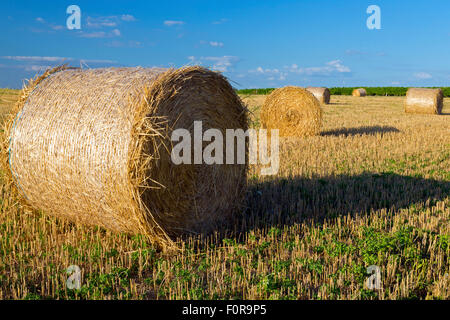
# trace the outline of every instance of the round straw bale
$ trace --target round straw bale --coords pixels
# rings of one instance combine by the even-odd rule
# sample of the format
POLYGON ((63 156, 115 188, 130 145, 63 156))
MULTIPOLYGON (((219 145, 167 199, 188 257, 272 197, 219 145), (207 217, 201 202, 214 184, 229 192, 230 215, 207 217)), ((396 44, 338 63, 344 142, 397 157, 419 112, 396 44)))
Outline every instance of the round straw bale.
POLYGON ((417 88, 409 88, 406 95, 405 112, 408 113, 433 114, 440 114, 442 110, 443 106, 443 93, 441 89, 417 88))
POLYGON ((291 86, 274 90, 266 99, 262 107, 260 116, 262 128, 269 129, 279 129, 279 136, 310 136, 319 134, 322 126, 322 111, 320 103, 314 96, 314 95, 305 89, 291 86))
POLYGON ((321 103, 325 104, 329 104, 330 102, 330 91, 328 88, 318 87, 308 87, 307 90, 313 94, 321 103))
POLYGON ((171 160, 172 143, 171 136, 174 129, 187 129, 194 140, 194 121, 202 121, 203 131, 212 128, 222 130, 240 128, 247 131, 247 111, 229 83, 221 74, 199 67, 187 67, 179 69, 112 68, 87 70, 56 68, 31 81, 25 89, 16 107, 17 115, 12 115, 5 128, 6 138, 3 147, 4 165, 8 166, 9 177, 27 204, 68 220, 89 225, 98 225, 114 231, 145 234, 158 244, 173 245, 173 236, 209 233, 228 221, 232 213, 241 208, 246 180, 247 165, 193 164, 175 165, 171 160))
POLYGON ((360 88, 358 89, 354 89, 352 93, 353 96, 358 97, 365 97, 367 94, 366 90, 364 88, 360 88))

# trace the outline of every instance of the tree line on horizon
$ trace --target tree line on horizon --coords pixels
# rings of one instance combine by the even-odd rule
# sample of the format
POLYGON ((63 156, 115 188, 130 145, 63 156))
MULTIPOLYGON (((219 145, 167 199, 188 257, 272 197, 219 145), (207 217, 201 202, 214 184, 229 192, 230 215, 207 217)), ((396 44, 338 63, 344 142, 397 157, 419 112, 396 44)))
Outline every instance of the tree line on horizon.
MULTIPOLYGON (((410 87, 333 87, 329 88, 331 95, 352 95, 353 90, 358 88, 362 88, 366 89, 368 96, 405 96, 407 91, 410 87)), ((257 88, 253 89, 243 89, 237 90, 237 94, 269 94, 277 88, 257 88)), ((444 97, 450 97, 450 87, 428 87, 431 88, 441 88, 443 92, 444 97)))

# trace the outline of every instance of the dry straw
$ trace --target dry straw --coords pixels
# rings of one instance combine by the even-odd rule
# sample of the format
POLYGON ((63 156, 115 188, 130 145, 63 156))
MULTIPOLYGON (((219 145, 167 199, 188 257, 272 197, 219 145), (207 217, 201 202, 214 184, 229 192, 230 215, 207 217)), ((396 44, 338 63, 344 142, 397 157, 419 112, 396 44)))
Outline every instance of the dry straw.
POLYGON ((318 87, 308 87, 307 90, 313 94, 321 103, 325 104, 329 104, 330 102, 330 91, 328 88, 318 87))
POLYGON ((442 110, 443 106, 443 94, 441 89, 415 88, 409 88, 406 95, 405 112, 408 113, 433 114, 440 114, 442 110))
POLYGON ((270 129, 279 129, 280 136, 310 136, 319 134, 322 126, 322 111, 320 103, 313 94, 302 88, 291 86, 274 90, 266 99, 262 107, 260 116, 262 128, 270 129))
POLYGON ((221 130, 237 128, 247 129, 247 111, 229 83, 222 75, 200 67, 189 67, 178 69, 113 68, 84 70, 58 67, 31 81, 23 91, 14 113, 6 124, 3 151, 4 165, 11 169, 8 180, 13 183, 27 205, 78 223, 101 226, 114 231, 145 234, 164 247, 173 246, 173 236, 209 233, 228 221, 232 213, 239 209, 242 203, 246 179, 246 165, 174 165, 170 158, 172 130, 182 128, 189 130, 193 137, 193 121, 203 121, 203 131, 213 127, 221 130))
POLYGON ((358 97, 365 97, 367 94, 366 90, 363 88, 357 88, 359 89, 354 89, 352 93, 353 96, 358 97))

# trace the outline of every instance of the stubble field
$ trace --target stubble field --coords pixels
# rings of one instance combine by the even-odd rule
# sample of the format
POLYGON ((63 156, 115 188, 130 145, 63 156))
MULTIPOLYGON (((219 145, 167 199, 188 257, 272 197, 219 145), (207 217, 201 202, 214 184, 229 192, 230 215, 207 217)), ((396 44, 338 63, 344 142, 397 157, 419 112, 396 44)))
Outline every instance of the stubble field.
MULTIPOLYGON (((101 229, 75 225, 52 217, 38 211, 30 212, 21 207, 5 186, 1 184, 0 239, 0 299, 272 299, 450 299, 450 99, 445 99, 443 115, 406 115, 403 111, 404 97, 367 97, 331 96, 332 104, 324 106, 324 127, 321 135, 314 138, 280 138, 280 170, 277 176, 259 176, 259 167, 251 167, 248 176, 247 209, 235 219, 233 226, 207 238, 193 237, 178 241, 182 251, 175 253, 160 253, 142 237, 117 234, 101 229), (82 273, 81 290, 69 290, 66 285, 66 269, 72 265, 79 266, 82 273), (366 286, 368 266, 377 266, 381 273, 381 288, 373 291, 366 286)), ((266 96, 242 96, 252 113, 252 127, 259 127, 259 109, 266 96)), ((7 113, 17 97, 17 91, 0 90, 0 117, 7 113)))

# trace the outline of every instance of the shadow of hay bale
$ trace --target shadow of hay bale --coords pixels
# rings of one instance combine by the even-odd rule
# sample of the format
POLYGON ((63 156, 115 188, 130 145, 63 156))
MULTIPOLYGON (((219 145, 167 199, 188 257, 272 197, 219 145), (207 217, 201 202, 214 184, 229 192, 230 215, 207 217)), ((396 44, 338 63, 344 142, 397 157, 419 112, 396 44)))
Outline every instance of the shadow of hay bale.
POLYGON ((429 201, 441 201, 450 195, 450 182, 419 178, 388 173, 378 174, 365 173, 357 176, 342 175, 308 179, 310 178, 295 177, 288 179, 281 179, 250 185, 247 196, 247 204, 248 208, 245 214, 235 221, 233 228, 235 236, 259 228, 282 227, 304 222, 322 223, 324 219, 357 214, 366 215, 375 210, 397 208, 407 208, 413 204, 429 201))
POLYGON ((379 133, 384 134, 382 133, 399 132, 401 131, 396 128, 391 126, 364 126, 362 127, 350 128, 346 128, 336 129, 324 131, 321 134, 321 136, 338 136, 345 135, 343 136, 356 135, 375 135, 379 133))
POLYGON ((330 106, 337 105, 335 106, 340 105, 342 106, 347 105, 351 105, 350 103, 342 102, 329 102, 328 105, 330 106))

